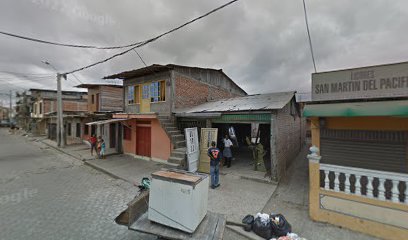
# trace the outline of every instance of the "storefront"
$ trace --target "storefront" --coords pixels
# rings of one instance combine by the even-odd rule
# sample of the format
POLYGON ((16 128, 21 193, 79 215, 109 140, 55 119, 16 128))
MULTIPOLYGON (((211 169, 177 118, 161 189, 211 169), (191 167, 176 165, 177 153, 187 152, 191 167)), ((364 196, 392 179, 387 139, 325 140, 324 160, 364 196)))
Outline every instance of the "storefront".
POLYGON ((400 239, 408 235, 408 112, 408 63, 401 63, 313 74, 312 78, 312 102, 307 104, 304 109, 304 116, 311 118, 312 152, 309 156, 309 169, 310 183, 309 204, 310 215, 313 220, 327 222, 379 237, 390 239, 400 239))
POLYGON ((176 113, 177 120, 180 128, 192 127, 217 129, 217 145, 223 150, 223 139, 227 134, 233 142, 232 152, 233 160, 230 168, 224 167, 220 172, 236 174, 246 177, 261 179, 267 177, 277 181, 285 174, 287 168, 300 151, 304 143, 305 137, 305 122, 300 116, 300 110, 299 105, 295 102, 294 92, 285 92, 283 93, 276 93, 253 95, 243 97, 239 97, 206 103, 189 109, 185 109, 176 113))

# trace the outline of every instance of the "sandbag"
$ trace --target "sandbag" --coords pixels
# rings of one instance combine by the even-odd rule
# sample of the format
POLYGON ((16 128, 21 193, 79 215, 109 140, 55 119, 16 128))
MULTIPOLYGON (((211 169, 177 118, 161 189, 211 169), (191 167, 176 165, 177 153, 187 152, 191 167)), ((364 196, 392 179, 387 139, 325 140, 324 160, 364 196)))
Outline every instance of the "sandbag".
POLYGON ((259 236, 264 238, 267 239, 271 239, 273 236, 272 232, 271 221, 266 222, 268 223, 262 222, 260 217, 257 217, 257 219, 256 217, 252 226, 252 231, 259 236))
POLYGON ((278 237, 285 236, 289 233, 292 232, 292 229, 290 224, 285 218, 282 214, 274 214, 270 216, 271 220, 270 224, 273 235, 273 236, 278 237), (277 217, 279 220, 279 222, 277 223, 272 219, 276 219, 277 217))

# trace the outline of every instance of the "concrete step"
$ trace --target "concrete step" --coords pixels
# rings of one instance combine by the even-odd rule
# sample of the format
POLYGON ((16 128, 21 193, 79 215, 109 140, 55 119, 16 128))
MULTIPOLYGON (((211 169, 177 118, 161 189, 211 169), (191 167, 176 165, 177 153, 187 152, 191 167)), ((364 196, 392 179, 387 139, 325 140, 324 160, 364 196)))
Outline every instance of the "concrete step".
POLYGON ((168 125, 170 126, 163 126, 167 132, 172 131, 180 131, 176 128, 178 127, 172 126, 168 125))
POLYGON ((182 141, 178 141, 174 143, 174 147, 177 148, 186 147, 186 141, 184 140, 182 141))
POLYGON ((172 152, 177 152, 186 153, 187 149, 186 147, 183 147, 174 149, 173 150, 172 152))
POLYGON ((179 151, 181 152, 177 151, 178 152, 172 151, 170 156, 172 157, 185 158, 186 154, 186 152, 184 151, 179 151))
POLYGON ((180 134, 184 136, 181 132, 182 131, 176 130, 171 130, 173 131, 168 131, 166 132, 170 135, 180 135, 180 134))
POLYGON ((173 157, 171 156, 168 160, 169 163, 180 164, 182 164, 183 163, 185 159, 183 158, 177 157, 173 157))
POLYGON ((171 135, 172 142, 176 142, 185 140, 184 137, 184 135, 180 134, 176 135, 171 135))

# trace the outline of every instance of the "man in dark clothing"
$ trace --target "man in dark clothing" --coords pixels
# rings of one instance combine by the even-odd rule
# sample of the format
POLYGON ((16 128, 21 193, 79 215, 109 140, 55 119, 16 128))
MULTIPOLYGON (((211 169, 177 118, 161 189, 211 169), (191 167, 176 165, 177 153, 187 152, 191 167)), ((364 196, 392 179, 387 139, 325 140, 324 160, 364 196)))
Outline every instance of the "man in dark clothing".
POLYGON ((219 165, 221 158, 222 160, 221 151, 216 147, 216 143, 217 142, 213 141, 210 148, 208 150, 208 155, 210 158, 210 166, 211 184, 211 188, 216 188, 220 186, 219 181, 219 165))

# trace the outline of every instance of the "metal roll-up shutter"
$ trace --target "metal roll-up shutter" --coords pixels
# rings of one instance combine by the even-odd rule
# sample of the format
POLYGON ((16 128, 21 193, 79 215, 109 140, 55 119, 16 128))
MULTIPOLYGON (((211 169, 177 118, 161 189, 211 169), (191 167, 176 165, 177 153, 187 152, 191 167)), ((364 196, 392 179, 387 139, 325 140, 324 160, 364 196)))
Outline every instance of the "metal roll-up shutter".
POLYGON ((385 171, 395 172, 408 173, 408 160, 407 156, 408 140, 408 132, 400 131, 373 131, 351 130, 343 130, 321 129, 321 149, 322 163, 362 168, 385 171))

